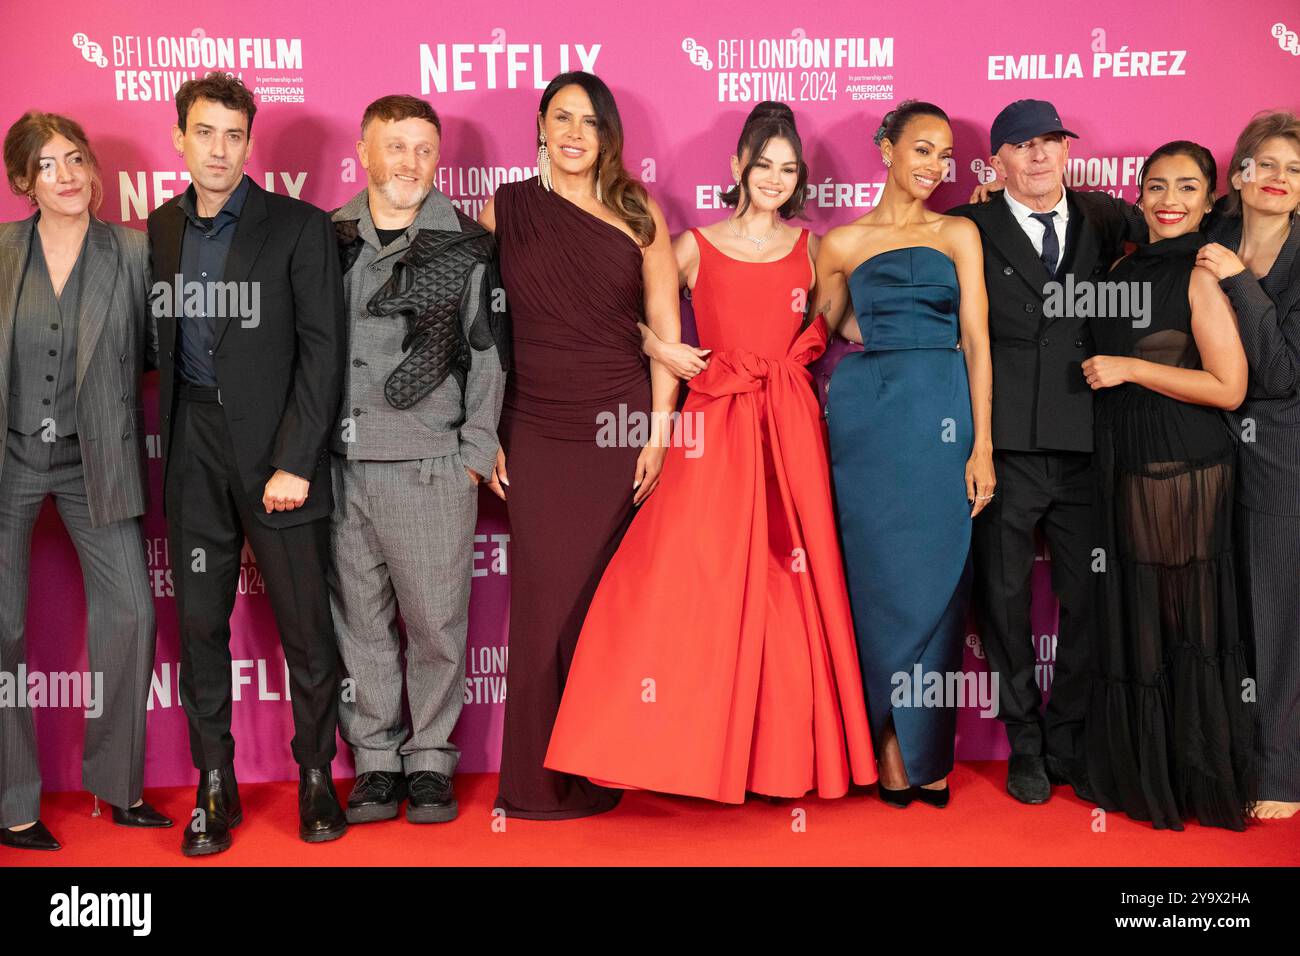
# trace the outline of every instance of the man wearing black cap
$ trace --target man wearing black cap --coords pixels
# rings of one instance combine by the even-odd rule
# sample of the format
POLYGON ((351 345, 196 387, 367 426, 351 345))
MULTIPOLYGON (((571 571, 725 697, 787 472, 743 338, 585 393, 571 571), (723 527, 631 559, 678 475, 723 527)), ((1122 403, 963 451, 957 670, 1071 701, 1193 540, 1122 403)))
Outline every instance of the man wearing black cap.
POLYGON ((1077 192, 1063 187, 1069 132, 1049 102, 1025 99, 1014 102, 999 113, 991 128, 992 165, 1006 186, 999 197, 949 210, 976 222, 983 239, 993 370, 993 437, 998 488, 995 498, 975 521, 973 538, 977 614, 988 665, 998 675, 1000 712, 1012 749, 1006 789, 1022 803, 1043 803, 1050 797, 1050 783, 1070 784, 1081 798, 1090 799, 1085 762, 1083 728, 1090 664, 1088 614, 1091 601, 1092 483, 1092 395, 1079 366, 1093 352, 1085 318, 1045 313, 1049 283, 1102 281, 1132 228, 1126 204, 1102 192, 1077 192), (1052 585, 1060 606, 1054 676, 1046 712, 1035 677, 1035 643, 1030 624, 1030 581, 1035 559, 1034 531, 1041 526, 1051 552, 1052 585))

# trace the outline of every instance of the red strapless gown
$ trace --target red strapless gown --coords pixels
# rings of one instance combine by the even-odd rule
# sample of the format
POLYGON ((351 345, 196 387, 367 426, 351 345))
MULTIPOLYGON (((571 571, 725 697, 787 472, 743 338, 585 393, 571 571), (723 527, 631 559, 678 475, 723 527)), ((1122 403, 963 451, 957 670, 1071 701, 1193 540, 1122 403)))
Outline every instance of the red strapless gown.
POLYGON ((741 804, 747 791, 776 796, 843 796, 851 781, 869 785, 876 774, 833 510, 825 433, 807 365, 825 351, 826 329, 820 318, 801 333, 802 302, 811 280, 806 229, 789 255, 772 263, 743 263, 718 251, 696 230, 701 264, 693 297, 701 345, 714 349, 707 370, 692 380, 684 411, 703 440, 694 450, 676 442, 668 453, 660 484, 631 526, 600 582, 583 625, 544 765, 615 787, 648 789, 741 804))

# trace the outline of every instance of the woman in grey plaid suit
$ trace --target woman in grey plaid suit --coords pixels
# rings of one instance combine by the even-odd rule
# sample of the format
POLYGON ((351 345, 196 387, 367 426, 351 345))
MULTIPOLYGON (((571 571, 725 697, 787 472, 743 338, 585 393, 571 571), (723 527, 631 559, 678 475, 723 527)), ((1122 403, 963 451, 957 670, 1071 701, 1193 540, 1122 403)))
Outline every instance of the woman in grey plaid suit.
POLYGON ((146 707, 154 656, 155 622, 139 519, 145 508, 140 379, 147 350, 148 241, 141 232, 107 224, 91 215, 103 197, 97 162, 81 127, 67 117, 31 111, 11 126, 4 140, 4 161, 11 190, 30 199, 36 211, 26 220, 0 224, 0 420, 6 429, 0 445, 0 676, 15 693, 0 696, 0 846, 53 851, 61 846, 39 820, 40 774, 26 675, 25 625, 32 530, 46 497, 52 496, 78 554, 85 586, 90 696, 84 741, 83 784, 111 805, 113 822, 128 827, 166 827, 172 822, 142 801, 146 707))

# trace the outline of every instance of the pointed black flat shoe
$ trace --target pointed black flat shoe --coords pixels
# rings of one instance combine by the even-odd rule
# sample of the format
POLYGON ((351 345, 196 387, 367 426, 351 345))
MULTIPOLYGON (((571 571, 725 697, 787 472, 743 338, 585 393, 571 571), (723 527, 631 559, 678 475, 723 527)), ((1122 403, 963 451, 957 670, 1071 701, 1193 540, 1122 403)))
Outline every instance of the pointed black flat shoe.
POLYGON ((173 826, 173 821, 159 812, 146 802, 141 802, 138 806, 122 808, 111 804, 112 822, 120 826, 138 828, 168 828, 173 826))
POLYGON ((943 808, 948 805, 950 798, 950 788, 946 785, 940 789, 927 789, 923 787, 915 787, 915 794, 916 798, 927 805, 938 808, 943 808))
POLYGON ((21 849, 52 851, 61 850, 61 845, 38 819, 32 826, 20 831, 0 828, 0 845, 21 849))
POLYGON ((880 800, 891 807, 900 808, 906 808, 916 796, 917 788, 911 787, 900 789, 890 789, 878 783, 877 788, 880 800))

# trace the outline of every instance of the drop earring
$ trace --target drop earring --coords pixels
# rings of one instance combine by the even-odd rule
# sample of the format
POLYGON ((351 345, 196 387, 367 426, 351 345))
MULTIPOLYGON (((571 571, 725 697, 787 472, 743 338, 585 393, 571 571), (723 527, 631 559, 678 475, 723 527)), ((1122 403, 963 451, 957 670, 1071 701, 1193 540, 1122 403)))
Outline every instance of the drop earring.
POLYGON ((541 139, 538 151, 537 160, 539 175, 539 180, 541 184, 547 191, 551 191, 552 187, 550 158, 545 139, 545 135, 541 133, 541 139))

